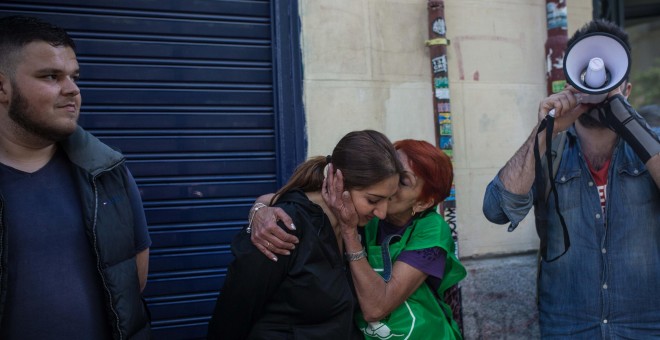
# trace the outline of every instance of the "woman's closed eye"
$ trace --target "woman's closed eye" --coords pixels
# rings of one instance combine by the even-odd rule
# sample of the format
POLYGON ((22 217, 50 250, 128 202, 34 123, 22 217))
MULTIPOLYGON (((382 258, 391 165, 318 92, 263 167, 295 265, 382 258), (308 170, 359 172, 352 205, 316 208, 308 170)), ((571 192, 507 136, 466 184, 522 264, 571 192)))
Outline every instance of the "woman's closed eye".
POLYGON ((414 187, 416 183, 416 177, 413 173, 409 171, 405 171, 400 177, 400 185, 406 187, 414 187))

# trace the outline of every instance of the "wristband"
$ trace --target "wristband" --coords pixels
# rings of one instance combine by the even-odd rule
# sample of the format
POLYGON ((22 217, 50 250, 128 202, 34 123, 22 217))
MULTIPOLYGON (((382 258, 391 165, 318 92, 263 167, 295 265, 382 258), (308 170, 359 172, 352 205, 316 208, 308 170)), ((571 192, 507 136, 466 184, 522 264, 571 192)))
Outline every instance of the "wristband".
POLYGON ((345 253, 345 259, 350 262, 359 260, 367 257, 367 254, 364 248, 363 247, 360 251, 352 253, 345 253))
POLYGON ((248 225, 246 229, 246 233, 249 234, 251 233, 251 226, 255 215, 258 210, 262 208, 267 207, 268 206, 262 203, 258 202, 253 205, 253 206, 250 210, 248 218, 248 225))

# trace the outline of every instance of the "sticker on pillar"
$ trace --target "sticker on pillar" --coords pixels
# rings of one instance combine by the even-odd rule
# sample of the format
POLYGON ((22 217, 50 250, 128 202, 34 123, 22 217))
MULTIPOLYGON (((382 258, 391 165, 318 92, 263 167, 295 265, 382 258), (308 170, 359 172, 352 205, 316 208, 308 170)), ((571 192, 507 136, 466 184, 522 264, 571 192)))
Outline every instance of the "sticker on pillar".
POLYGON ((560 92, 565 89, 566 84, 566 80, 557 80, 552 82, 552 93, 556 93, 560 92))
POLYGON ((437 34, 443 36, 446 34, 445 22, 443 18, 439 18, 435 20, 432 25, 432 31, 437 34))
POLYGON ((561 5, 551 2, 546 4, 547 20, 547 29, 549 30, 559 28, 566 30, 567 28, 567 8, 565 4, 561 5))
POLYGON ((451 202, 455 204, 455 187, 453 183, 452 182, 452 187, 451 187, 449 196, 445 199, 445 201, 446 203, 451 202))
POLYGON ((435 97, 440 100, 447 100, 451 97, 450 96, 449 88, 436 88, 435 91, 435 97))
POLYGON ((445 150, 447 149, 443 150, 442 151, 449 156, 452 161, 453 161, 453 150, 445 150))
POLYGON ((434 78, 434 87, 437 88, 445 88, 449 87, 448 77, 442 77, 440 78, 434 78))
POLYGON ((563 74, 563 68, 565 54, 563 51, 561 55, 556 55, 555 51, 551 48, 549 48, 549 49, 546 56, 546 71, 549 75, 554 70, 558 70, 562 71, 563 74))
POLYGON ((437 108, 439 113, 450 113, 451 111, 449 102, 440 102, 442 103, 437 103, 437 108))
POLYGON ((439 114, 438 118, 440 119, 438 120, 439 126, 439 131, 440 135, 451 135, 452 133, 452 129, 451 118, 450 114, 439 114))
POLYGON ((446 55, 443 55, 432 59, 433 74, 434 73, 435 74, 443 72, 447 72, 447 66, 446 55))
POLYGON ((442 135, 440 137, 440 142, 439 144, 441 149, 446 150, 452 150, 453 148, 453 143, 452 136, 448 136, 442 135))

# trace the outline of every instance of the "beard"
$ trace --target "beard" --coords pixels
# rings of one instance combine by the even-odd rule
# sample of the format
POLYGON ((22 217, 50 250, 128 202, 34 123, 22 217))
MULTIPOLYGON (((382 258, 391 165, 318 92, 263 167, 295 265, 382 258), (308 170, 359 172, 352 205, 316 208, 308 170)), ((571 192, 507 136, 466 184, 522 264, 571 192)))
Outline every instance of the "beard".
POLYGON ((605 123, 601 122, 597 115, 597 111, 592 108, 578 117, 578 120, 583 127, 589 129, 608 129, 608 127, 605 123), (593 116, 592 114, 593 111, 593 116))
POLYGON ((59 142, 64 140, 71 135, 74 131, 69 129, 59 128, 57 126, 45 124, 32 118, 37 115, 28 103, 26 99, 15 84, 11 87, 13 87, 15 90, 12 96, 11 104, 8 109, 8 114, 9 118, 25 131, 43 140, 54 142, 59 142))

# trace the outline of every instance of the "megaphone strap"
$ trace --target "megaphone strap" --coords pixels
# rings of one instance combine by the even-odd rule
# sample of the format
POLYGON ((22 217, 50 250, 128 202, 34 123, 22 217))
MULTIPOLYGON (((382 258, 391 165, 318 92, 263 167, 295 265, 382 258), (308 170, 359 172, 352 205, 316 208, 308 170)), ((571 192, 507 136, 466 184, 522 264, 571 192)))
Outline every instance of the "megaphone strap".
POLYGON ((564 246, 563 252, 557 256, 548 260, 547 255, 547 241, 548 237, 547 218, 547 212, 545 208, 546 200, 545 191, 545 184, 543 170, 539 148, 538 138, 535 139, 534 151, 535 163, 535 176, 536 198, 537 206, 541 210, 536 214, 546 216, 540 216, 537 220, 537 228, 541 242, 541 258, 547 262, 553 262, 565 254, 568 250, 570 246, 570 239, 566 223, 560 210, 558 195, 555 184, 555 176, 552 165, 552 152, 551 148, 554 125, 554 117, 547 115, 542 121, 537 130, 537 135, 545 130, 546 136, 546 149, 545 153, 548 173, 547 174, 551 188, 550 192, 554 194, 555 209, 560 221, 562 227, 564 246))

